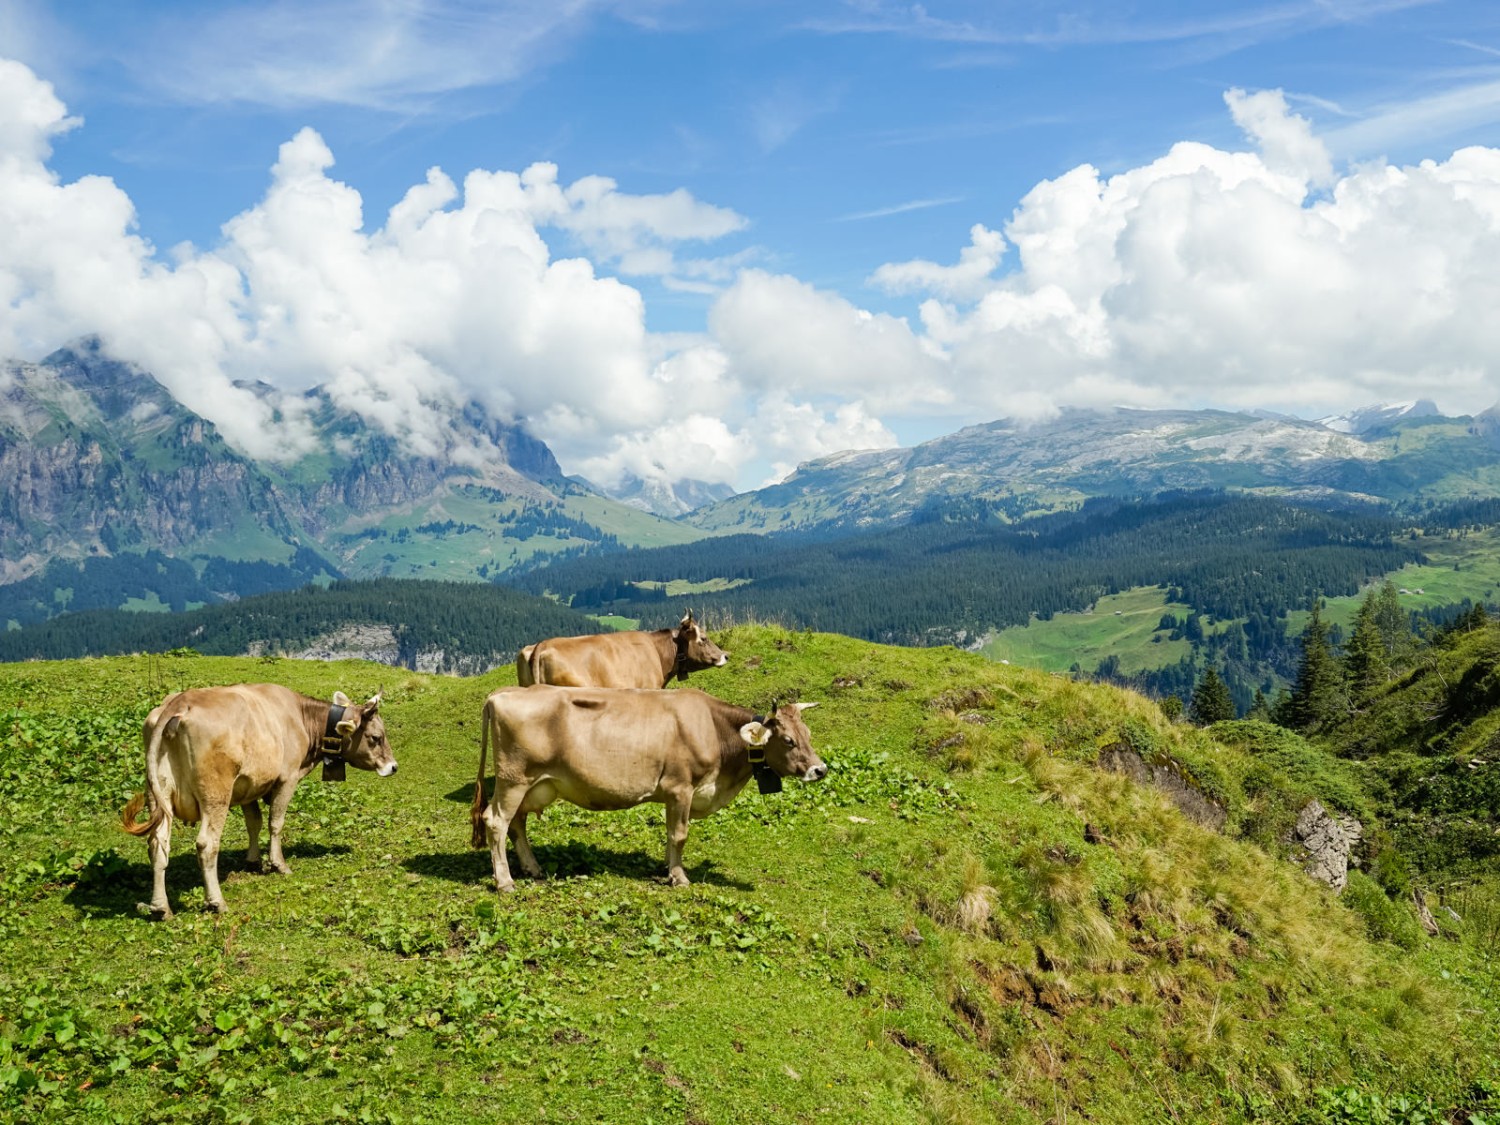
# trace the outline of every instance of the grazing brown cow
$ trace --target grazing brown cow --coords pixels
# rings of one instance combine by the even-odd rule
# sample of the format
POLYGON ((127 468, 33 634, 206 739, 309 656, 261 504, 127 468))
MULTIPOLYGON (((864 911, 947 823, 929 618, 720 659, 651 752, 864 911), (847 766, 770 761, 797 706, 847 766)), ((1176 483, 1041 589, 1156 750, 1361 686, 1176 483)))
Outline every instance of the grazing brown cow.
POLYGON ((357 707, 340 691, 331 703, 313 699, 276 684, 243 684, 223 687, 192 689, 170 695, 147 716, 143 730, 148 787, 122 810, 122 827, 132 835, 149 836, 148 849, 153 868, 153 894, 148 910, 154 917, 171 917, 165 882, 173 815, 188 823, 201 823, 196 845, 209 910, 225 911, 217 870, 220 840, 230 806, 241 806, 249 835, 247 862, 259 866, 262 815, 257 802, 264 800, 270 812, 270 867, 280 873, 290 873, 281 849, 281 833, 287 808, 299 782, 325 757, 389 776, 398 770, 379 713, 380 694, 357 707), (149 799, 150 818, 137 824, 137 817, 149 799))
POLYGON ((682 681, 692 672, 725 665, 729 656, 710 640, 689 611, 676 628, 649 632, 637 631, 548 639, 522 649, 517 659, 518 685, 547 684, 559 686, 625 688, 664 688, 674 677, 682 681))
POLYGON ((522 872, 535 878, 542 875, 526 835, 526 818, 559 798, 589 810, 617 810, 653 801, 666 805, 668 875, 672 886, 688 885, 681 858, 691 819, 705 817, 730 803, 755 773, 774 788, 785 775, 815 782, 827 773, 827 765, 814 753, 801 713, 815 704, 774 705, 765 717, 692 689, 675 690, 574 688, 540 685, 501 689, 491 694, 484 705, 479 772, 472 808, 473 846, 489 845, 497 891, 514 890, 505 848, 507 833, 513 838, 522 872), (491 734, 495 743, 495 790, 487 807, 484 798, 485 761, 491 734))

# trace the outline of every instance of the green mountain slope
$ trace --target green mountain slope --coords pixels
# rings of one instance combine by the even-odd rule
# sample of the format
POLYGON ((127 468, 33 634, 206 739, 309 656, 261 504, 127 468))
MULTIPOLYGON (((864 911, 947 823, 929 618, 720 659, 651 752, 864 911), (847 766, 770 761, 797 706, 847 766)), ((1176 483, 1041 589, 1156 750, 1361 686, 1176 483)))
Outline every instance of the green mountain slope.
POLYGON ((1391 679, 1369 694, 1353 699, 1349 717, 1335 725, 1324 739, 1339 754, 1367 762, 1373 786, 1401 849, 1425 869, 1454 876, 1494 870, 1500 855, 1500 661, 1500 623, 1469 628, 1460 627, 1419 651, 1408 663, 1399 666, 1391 679))
MULTIPOLYGON (((1280 828, 1311 792, 1337 807, 1363 800, 1346 767, 1302 744, 1247 750, 1168 722, 1143 698, 945 650, 901 650, 825 635, 743 626, 718 637, 735 660, 695 681, 722 697, 763 709, 774 699, 820 700, 808 723, 833 772, 825 782, 764 798, 751 793, 691 830, 686 891, 663 886, 660 812, 588 813, 556 805, 531 834, 549 878, 496 897, 486 856, 466 848, 480 702, 508 673, 468 680, 412 675, 392 684, 384 667, 168 657, 0 667, 0 696, 21 702, 0 718, 0 944, 0 1112, 26 1119, 468 1122, 476 1119, 921 1122, 1347 1121, 1347 1107, 1424 1106, 1436 1121, 1495 1111, 1500 990, 1480 932, 1454 923, 1451 940, 1371 941, 1367 922, 1277 853, 1280 828), (158 926, 134 914, 148 877, 143 847, 112 827, 116 808, 139 782, 138 718, 165 688, 270 676, 318 694, 367 692, 386 679, 388 730, 402 766, 398 777, 302 786, 287 822, 291 877, 228 874, 228 916, 202 916, 190 831, 177 830, 168 887, 183 913, 158 926), (1096 768, 1101 751, 1122 746, 1176 769, 1226 810, 1226 834, 1197 826, 1155 791, 1096 768)), ((244 846, 236 817, 221 862, 229 874, 244 846)))
POLYGON ((1315 422, 1217 411, 1120 411, 1066 411, 1053 421, 1028 425, 1006 420, 970 427, 911 448, 840 453, 803 465, 783 482, 697 509, 688 518, 699 526, 718 530, 772 531, 824 526, 859 526, 904 521, 956 505, 987 511, 996 519, 1014 521, 1100 496, 1133 496, 1171 490, 1213 488, 1292 496, 1343 505, 1380 501, 1443 500, 1500 495, 1500 446, 1494 441, 1495 419, 1488 413, 1477 418, 1420 417, 1396 421, 1361 435, 1337 432, 1315 422))

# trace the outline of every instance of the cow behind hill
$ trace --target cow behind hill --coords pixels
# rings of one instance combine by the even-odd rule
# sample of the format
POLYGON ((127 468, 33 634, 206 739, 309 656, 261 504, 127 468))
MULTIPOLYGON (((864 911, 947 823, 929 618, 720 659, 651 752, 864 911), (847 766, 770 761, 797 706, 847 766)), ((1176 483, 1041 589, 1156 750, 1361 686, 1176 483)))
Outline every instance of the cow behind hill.
POLYGON ((171 917, 165 882, 173 817, 200 825, 196 844, 209 910, 225 911, 217 870, 220 841, 230 807, 241 806, 249 837, 247 860, 253 867, 260 864, 261 800, 270 812, 269 862, 273 871, 289 873, 280 845, 285 813, 299 782, 321 761, 328 757, 387 777, 398 770, 379 714, 380 694, 357 707, 340 691, 331 703, 312 699, 277 684, 247 684, 194 689, 172 694, 148 715, 143 728, 147 787, 122 810, 122 827, 134 836, 146 836, 153 869, 153 890, 149 910, 154 917, 171 917), (150 819, 138 823, 136 818, 149 800, 150 819))
POLYGON ((764 717, 693 689, 675 690, 574 688, 539 685, 501 689, 491 694, 484 705, 479 772, 472 807, 473 847, 489 845, 497 891, 515 888, 506 857, 506 838, 512 837, 523 873, 537 878, 542 874, 527 838, 526 819, 559 798, 589 810, 617 810, 653 801, 666 805, 668 879, 675 887, 689 884, 681 859, 691 820, 706 816, 729 804, 754 775, 820 780, 828 768, 813 750, 801 713, 815 704, 774 705, 764 717), (485 765, 491 736, 495 744, 495 789, 487 806, 484 798, 485 765))
POLYGON ((627 688, 665 688, 673 678, 684 681, 690 673, 727 664, 728 656, 709 638, 689 610, 676 628, 648 632, 637 631, 548 639, 522 649, 517 659, 517 685, 548 684, 557 686, 627 688))

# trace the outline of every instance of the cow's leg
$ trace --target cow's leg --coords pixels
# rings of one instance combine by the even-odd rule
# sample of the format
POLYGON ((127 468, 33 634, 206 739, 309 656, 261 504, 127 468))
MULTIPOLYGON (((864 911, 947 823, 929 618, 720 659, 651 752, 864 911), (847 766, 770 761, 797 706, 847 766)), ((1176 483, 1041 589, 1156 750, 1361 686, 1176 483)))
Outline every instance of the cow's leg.
POLYGON ((543 878, 543 873, 530 845, 527 830, 528 813, 520 810, 509 825, 509 834, 514 844, 521 869, 524 874, 532 878, 543 878))
POLYGON ((281 874, 290 874, 290 868, 284 858, 281 839, 286 813, 295 790, 295 784, 283 784, 272 790, 268 800, 270 828, 269 833, 269 863, 272 870, 281 874))
POLYGON ((204 881, 207 909, 223 914, 226 909, 219 883, 217 866, 221 839, 229 808, 228 803, 210 804, 205 802, 201 804, 202 818, 196 844, 197 853, 204 881))
POLYGON ((689 830, 691 811, 691 792, 685 798, 679 797, 669 798, 666 803, 667 846, 666 851, 669 884, 676 887, 687 886, 690 882, 682 866, 682 855, 689 830))
POLYGON ((262 814, 258 801, 252 800, 241 806, 249 840, 246 856, 246 865, 252 869, 260 870, 262 863, 260 837, 263 820, 262 814))
POLYGON ((497 776, 496 790, 494 796, 483 814, 492 861, 492 865, 497 891, 502 893, 514 891, 514 883, 509 867, 506 854, 506 842, 510 824, 516 817, 528 791, 528 786, 525 782, 506 788, 497 776))
POLYGON ((171 841, 172 817, 168 814, 152 833, 148 841, 148 854, 153 868, 153 885, 151 901, 148 908, 152 917, 163 919, 172 918, 166 890, 166 875, 171 841))

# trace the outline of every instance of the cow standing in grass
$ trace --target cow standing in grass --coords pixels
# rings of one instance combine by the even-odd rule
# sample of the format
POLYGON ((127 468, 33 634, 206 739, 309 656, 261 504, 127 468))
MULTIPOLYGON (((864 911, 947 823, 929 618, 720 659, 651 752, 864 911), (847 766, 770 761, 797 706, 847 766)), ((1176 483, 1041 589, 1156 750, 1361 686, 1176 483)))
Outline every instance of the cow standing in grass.
POLYGON ((710 639, 688 610, 676 628, 649 632, 637 631, 548 639, 522 649, 516 661, 518 685, 549 684, 557 686, 623 688, 665 688, 674 678, 685 681, 689 673, 726 665, 729 657, 710 639))
POLYGON ((523 873, 535 877, 542 875, 526 834, 526 818, 559 798, 589 810, 618 810, 653 801, 666 805, 668 878, 675 887, 689 884, 681 856, 691 821, 728 806, 755 773, 769 779, 790 776, 813 782, 825 776, 828 767, 813 750, 801 713, 815 704, 786 704, 762 716, 695 690, 631 690, 534 686, 499 689, 484 703, 479 772, 472 807, 473 847, 489 846, 497 891, 515 889, 506 856, 506 838, 512 837, 523 873), (484 777, 490 737, 495 743, 495 790, 487 806, 484 799, 484 777))
POLYGON ((155 918, 171 917, 165 884, 173 817, 200 825, 196 846, 209 910, 225 911, 217 870, 220 841, 229 809, 238 805, 243 812, 249 837, 247 860, 253 867, 260 864, 261 800, 270 812, 269 861, 273 871, 289 873, 281 848, 281 833, 287 809, 299 782, 324 758, 333 758, 386 777, 398 770, 379 714, 380 694, 357 707, 340 691, 329 704, 274 684, 246 684, 223 687, 192 689, 170 695, 146 719, 143 730, 147 787, 122 810, 122 827, 134 836, 146 836, 153 869, 153 891, 148 910, 155 918), (136 819, 149 800, 150 816, 144 823, 136 819))

